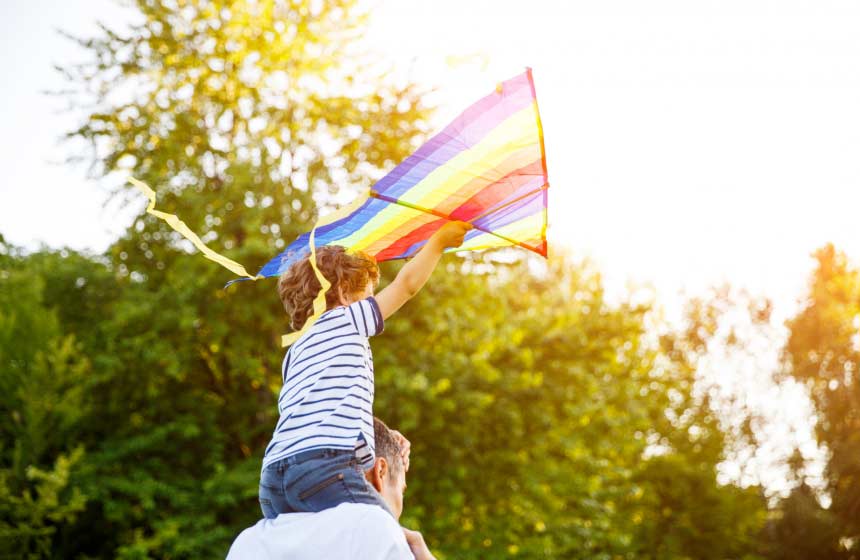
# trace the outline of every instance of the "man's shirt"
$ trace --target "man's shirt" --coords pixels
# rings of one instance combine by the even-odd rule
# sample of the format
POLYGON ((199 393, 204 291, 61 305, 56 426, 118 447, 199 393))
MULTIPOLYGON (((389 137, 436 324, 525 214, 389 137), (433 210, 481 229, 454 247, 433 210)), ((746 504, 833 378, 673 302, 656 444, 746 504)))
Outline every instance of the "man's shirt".
POLYGON ((414 560, 402 529, 389 513, 377 506, 362 504, 344 503, 339 506, 316 513, 298 513, 282 514, 274 519, 264 519, 244 531, 236 538, 227 555, 227 560, 328 560, 332 559, 383 560, 414 560))
POLYGON ((278 400, 279 418, 272 439, 264 454, 263 468, 285 457, 315 449, 354 449, 362 465, 370 465, 374 459, 373 403, 374 393, 373 361, 368 338, 382 332, 384 326, 381 312, 375 299, 370 297, 347 306, 332 309, 324 313, 308 331, 287 351, 282 368, 283 385, 278 400))

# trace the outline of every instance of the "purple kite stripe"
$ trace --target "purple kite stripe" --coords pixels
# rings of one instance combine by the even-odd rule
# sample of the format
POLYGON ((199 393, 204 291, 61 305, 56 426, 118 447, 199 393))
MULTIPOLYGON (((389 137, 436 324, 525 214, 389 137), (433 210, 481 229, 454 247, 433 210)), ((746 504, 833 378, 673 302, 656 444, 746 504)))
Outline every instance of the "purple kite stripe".
POLYGON ((434 170, 443 165, 465 149, 469 149, 478 143, 491 131, 510 116, 534 102, 528 72, 503 83, 503 94, 492 93, 467 109, 452 123, 426 143, 373 186, 372 190, 390 197, 396 198, 412 187, 434 170))

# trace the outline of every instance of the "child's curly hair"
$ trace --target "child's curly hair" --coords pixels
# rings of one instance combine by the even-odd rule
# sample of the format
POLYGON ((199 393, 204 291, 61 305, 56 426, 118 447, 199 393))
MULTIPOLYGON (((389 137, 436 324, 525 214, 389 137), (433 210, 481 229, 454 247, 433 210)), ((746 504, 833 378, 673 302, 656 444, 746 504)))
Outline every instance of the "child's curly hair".
MULTIPOLYGON (((347 253, 346 249, 341 246, 332 245, 316 248, 317 266, 322 274, 333 285, 326 295, 327 310, 333 308, 339 301, 339 291, 348 296, 363 292, 371 281, 375 289, 379 279, 379 269, 374 258, 362 252, 347 253)), ((278 292, 287 314, 291 317, 291 326, 297 330, 301 328, 313 311, 313 302, 321 288, 308 259, 306 258, 295 263, 281 275, 278 284, 278 292)))

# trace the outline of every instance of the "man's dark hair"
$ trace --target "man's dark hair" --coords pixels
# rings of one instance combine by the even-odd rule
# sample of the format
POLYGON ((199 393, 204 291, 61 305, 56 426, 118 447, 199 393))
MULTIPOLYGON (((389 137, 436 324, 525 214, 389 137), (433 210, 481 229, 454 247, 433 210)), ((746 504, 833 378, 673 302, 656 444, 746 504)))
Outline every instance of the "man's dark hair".
POLYGON ((393 474, 398 474, 403 467, 402 457, 401 456, 402 448, 399 442, 395 437, 391 429, 382 421, 378 418, 374 417, 374 427, 375 449, 376 456, 385 458, 388 463, 393 474))

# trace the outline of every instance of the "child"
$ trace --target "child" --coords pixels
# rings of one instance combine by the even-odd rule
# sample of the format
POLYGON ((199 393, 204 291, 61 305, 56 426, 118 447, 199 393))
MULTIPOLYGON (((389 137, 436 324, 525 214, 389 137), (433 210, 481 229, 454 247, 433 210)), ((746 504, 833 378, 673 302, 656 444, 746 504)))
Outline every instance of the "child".
MULTIPOLYGON (((373 363, 368 338, 382 332, 384 322, 423 287, 446 249, 460 246, 471 225, 461 222, 448 222, 436 232, 414 258, 403 267, 391 284, 373 298, 379 275, 375 260, 365 255, 347 253, 343 247, 329 246, 317 248, 317 266, 332 285, 327 294, 327 310, 306 333, 287 350, 282 369, 283 384, 278 403, 280 417, 264 456, 259 493, 261 507, 265 518, 274 518, 280 513, 321 511, 344 502, 377 504, 388 511, 388 507, 373 487, 366 482, 363 469, 372 466, 374 459, 373 402, 374 390, 373 363)), ((279 293, 295 329, 301 328, 312 311, 312 303, 321 288, 307 259, 295 264, 280 277, 279 293)))

